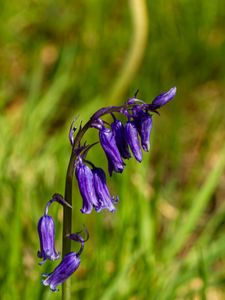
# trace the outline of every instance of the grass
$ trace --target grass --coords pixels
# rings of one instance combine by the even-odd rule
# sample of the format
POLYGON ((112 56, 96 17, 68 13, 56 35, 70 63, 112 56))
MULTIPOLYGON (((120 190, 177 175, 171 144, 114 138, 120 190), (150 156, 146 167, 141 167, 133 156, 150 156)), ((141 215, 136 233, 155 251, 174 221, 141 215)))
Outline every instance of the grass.
MULTIPOLYGON (((224 299, 225 257, 224 219, 225 215, 224 196, 224 177, 225 159, 224 136, 225 123, 224 118, 224 21, 225 9, 221 1, 168 1, 143 1, 147 27, 139 45, 137 23, 133 24, 136 14, 130 14, 137 1, 124 2, 100 1, 47 1, 31 2, 23 0, 19 4, 14 0, 2 4, 0 23, 1 42, 0 137, 0 197, 0 293, 3 300, 32 299, 37 300, 60 299, 60 293, 52 293, 40 284, 40 273, 51 271, 55 264, 39 267, 36 255, 39 246, 36 227, 37 222, 43 212, 45 204, 54 192, 63 193, 65 176, 70 150, 67 134, 71 121, 76 114, 85 122, 98 107, 122 103, 139 88, 139 98, 150 102, 153 97, 175 85, 178 91, 176 99, 160 111, 161 116, 154 115, 150 154, 145 154, 143 164, 138 164, 133 158, 128 162, 123 175, 117 174, 107 181, 113 194, 118 194, 120 198, 115 214, 104 213, 85 216, 80 214, 81 199, 74 180, 74 231, 79 230, 85 223, 90 233, 90 239, 85 246, 80 267, 72 278, 72 299, 104 300, 117 299, 135 300, 152 299, 162 300, 177 299, 224 299), (133 67, 132 60, 134 55, 140 55, 133 67)), ((57 249, 61 249, 62 209, 56 205, 51 207, 51 213, 56 220, 57 238, 57 249)), ((106 167, 106 161, 97 145, 88 158, 97 165, 106 167)), ((87 140, 97 140, 92 131, 87 140)))

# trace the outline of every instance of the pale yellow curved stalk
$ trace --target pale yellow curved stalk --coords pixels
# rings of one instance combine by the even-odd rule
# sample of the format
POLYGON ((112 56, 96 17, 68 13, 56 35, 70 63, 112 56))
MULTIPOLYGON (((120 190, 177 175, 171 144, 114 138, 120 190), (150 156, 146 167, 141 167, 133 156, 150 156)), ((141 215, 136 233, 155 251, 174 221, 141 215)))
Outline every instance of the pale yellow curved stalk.
POLYGON ((129 0, 129 6, 130 6, 133 25, 133 34, 131 38, 131 45, 129 46, 129 50, 124 64, 118 75, 118 79, 116 80, 111 92, 109 96, 109 101, 114 104, 118 104, 118 103, 127 89, 129 85, 137 71, 142 61, 146 47, 147 43, 148 31, 148 20, 147 9, 145 0, 129 0))

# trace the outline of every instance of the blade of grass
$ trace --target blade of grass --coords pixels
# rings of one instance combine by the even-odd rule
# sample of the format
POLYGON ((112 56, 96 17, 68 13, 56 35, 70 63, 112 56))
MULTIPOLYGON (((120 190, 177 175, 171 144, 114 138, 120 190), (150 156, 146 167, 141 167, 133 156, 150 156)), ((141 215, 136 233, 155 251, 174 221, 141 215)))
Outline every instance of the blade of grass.
POLYGON ((179 252, 184 245, 187 239, 189 234, 193 231, 196 226, 198 222, 199 218, 210 200, 212 195, 216 188, 219 182, 220 178, 223 173, 225 166, 225 143, 221 151, 218 159, 214 167, 211 171, 208 177, 205 182, 196 195, 186 221, 178 230, 176 234, 169 245, 165 248, 165 257, 168 261, 179 252))

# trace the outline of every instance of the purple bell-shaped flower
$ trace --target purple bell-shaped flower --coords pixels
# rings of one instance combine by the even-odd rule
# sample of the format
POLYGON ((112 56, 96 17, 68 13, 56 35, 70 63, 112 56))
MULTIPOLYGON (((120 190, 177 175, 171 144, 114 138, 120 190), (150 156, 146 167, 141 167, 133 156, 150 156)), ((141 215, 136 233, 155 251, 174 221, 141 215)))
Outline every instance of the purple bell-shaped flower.
POLYGON ((138 162, 141 162, 142 160, 142 151, 140 145, 140 143, 138 137, 138 131, 136 126, 134 122, 132 121, 128 121, 125 125, 125 134, 127 142, 135 158, 138 162))
POLYGON ((121 121, 114 118, 114 121, 111 125, 112 131, 115 137, 116 143, 117 146, 120 153, 122 157, 122 158, 127 159, 131 158, 131 153, 130 155, 128 144, 125 137, 125 132, 124 127, 121 121))
POLYGON ((40 243, 40 250, 37 254, 39 258, 43 258, 43 261, 38 264, 42 265, 47 259, 53 261, 59 259, 60 257, 59 253, 55 250, 55 225, 54 221, 52 217, 48 215, 48 210, 51 203, 56 201, 57 202, 63 205, 67 205, 67 206, 71 207, 63 198, 60 194, 54 194, 51 200, 47 203, 44 215, 41 217, 38 223, 38 231, 40 243))
POLYGON ((38 230, 40 242, 40 252, 39 250, 37 254, 39 258, 43 258, 43 261, 39 263, 41 265, 48 259, 53 261, 59 259, 60 257, 59 253, 55 251, 55 225, 54 221, 52 217, 48 215, 43 215, 40 219, 38 223, 38 230))
POLYGON ((140 137, 141 139, 141 143, 143 150, 147 152, 148 151, 150 150, 150 136, 152 128, 152 116, 147 112, 143 110, 142 110, 141 106, 134 106, 132 110, 133 114, 134 121, 140 137))
POLYGON ((114 212, 115 210, 114 202, 118 202, 118 198, 117 196, 115 200, 110 194, 106 183, 106 176, 104 172, 101 168, 96 168, 94 167, 92 171, 94 176, 94 186, 97 197, 100 205, 98 209, 96 209, 96 211, 100 211, 103 209, 107 209, 111 212, 114 212))
POLYGON ((75 174, 77 179, 80 192, 81 195, 83 200, 83 205, 81 211, 82 213, 87 214, 91 213, 93 207, 97 210, 99 207, 99 203, 96 194, 94 186, 94 177, 91 169, 85 164, 83 162, 82 158, 79 156, 75 164, 75 174))
POLYGON ((118 173, 122 173, 125 165, 122 159, 118 148, 116 142, 115 136, 113 132, 108 128, 105 128, 103 125, 102 127, 99 131, 99 136, 101 145, 107 157, 108 161, 108 170, 111 177, 113 171, 117 172, 118 173))

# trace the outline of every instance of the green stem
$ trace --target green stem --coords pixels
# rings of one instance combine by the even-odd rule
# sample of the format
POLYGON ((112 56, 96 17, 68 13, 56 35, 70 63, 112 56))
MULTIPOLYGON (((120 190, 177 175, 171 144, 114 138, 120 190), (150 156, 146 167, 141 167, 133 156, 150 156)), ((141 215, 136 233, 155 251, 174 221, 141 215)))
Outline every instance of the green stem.
MULTIPOLYGON (((85 124, 85 125, 82 130, 79 131, 74 142, 68 166, 66 178, 65 189, 65 194, 64 198, 66 202, 70 204, 72 207, 72 184, 74 168, 74 164, 77 156, 74 151, 79 145, 81 139, 90 126, 90 121, 85 124)), ((71 240, 67 238, 66 239, 66 235, 71 233, 72 223, 72 209, 66 206, 64 206, 63 211, 63 234, 62 241, 63 239, 62 248, 62 255, 63 257, 68 253, 71 251, 71 240)), ((71 298, 71 279, 69 278, 63 283, 62 288, 62 300, 70 300, 71 298)))

